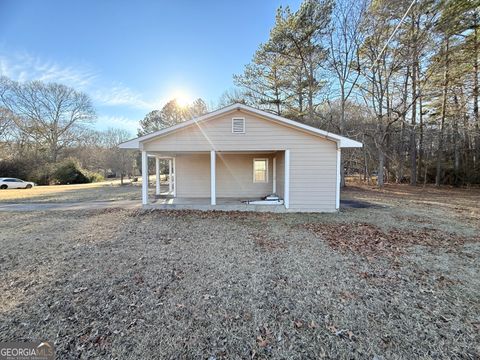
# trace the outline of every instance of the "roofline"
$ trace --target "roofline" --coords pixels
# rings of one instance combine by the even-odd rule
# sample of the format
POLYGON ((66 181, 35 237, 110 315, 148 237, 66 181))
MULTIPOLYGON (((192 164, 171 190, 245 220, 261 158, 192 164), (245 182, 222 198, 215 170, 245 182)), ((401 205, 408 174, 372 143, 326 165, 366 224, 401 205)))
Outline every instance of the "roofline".
POLYGON ((119 147, 125 149, 140 149, 140 144, 153 138, 171 133, 203 121, 208 120, 232 111, 241 110, 254 113, 260 116, 297 128, 319 135, 329 140, 332 140, 336 142, 340 148, 350 148, 361 147, 364 145, 357 141, 329 132, 283 117, 261 110, 242 104, 236 103, 214 111, 193 119, 177 124, 168 128, 162 129, 140 137, 119 144, 119 147))

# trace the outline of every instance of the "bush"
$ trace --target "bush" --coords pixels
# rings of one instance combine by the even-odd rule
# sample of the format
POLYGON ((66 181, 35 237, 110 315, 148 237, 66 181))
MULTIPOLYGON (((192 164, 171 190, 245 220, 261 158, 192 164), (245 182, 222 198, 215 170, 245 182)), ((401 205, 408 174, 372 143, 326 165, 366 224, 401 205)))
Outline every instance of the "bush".
POLYGON ((0 161, 0 177, 12 177, 16 178, 27 179, 29 171, 29 165, 27 161, 20 159, 16 160, 12 160, 4 160, 0 161))
POLYGON ((104 178, 100 173, 94 172, 88 172, 88 176, 87 176, 90 182, 99 182, 104 180, 104 178))
POLYGON ((53 180, 52 177, 55 171, 55 165, 51 164, 42 164, 37 166, 33 167, 29 173, 28 180, 40 185, 50 185, 53 180))
POLYGON ((76 184, 87 183, 92 182, 88 176, 88 171, 82 169, 78 161, 74 159, 66 159, 57 165, 53 177, 56 182, 60 184, 76 184))
POLYGON ((91 172, 82 168, 77 160, 73 158, 69 158, 57 164, 51 164, 43 163, 29 159, 0 160, 0 177, 11 177, 20 178, 28 181, 32 181, 40 185, 57 184, 75 184, 97 182, 104 180, 103 176, 96 172, 91 172))

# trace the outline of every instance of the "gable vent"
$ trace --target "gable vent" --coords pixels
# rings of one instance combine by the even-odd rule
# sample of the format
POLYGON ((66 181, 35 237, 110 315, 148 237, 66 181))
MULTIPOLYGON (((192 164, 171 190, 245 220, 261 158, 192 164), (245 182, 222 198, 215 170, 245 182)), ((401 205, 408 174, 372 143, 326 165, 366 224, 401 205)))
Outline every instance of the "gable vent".
POLYGON ((243 118, 232 118, 232 133, 245 133, 245 119, 243 118))

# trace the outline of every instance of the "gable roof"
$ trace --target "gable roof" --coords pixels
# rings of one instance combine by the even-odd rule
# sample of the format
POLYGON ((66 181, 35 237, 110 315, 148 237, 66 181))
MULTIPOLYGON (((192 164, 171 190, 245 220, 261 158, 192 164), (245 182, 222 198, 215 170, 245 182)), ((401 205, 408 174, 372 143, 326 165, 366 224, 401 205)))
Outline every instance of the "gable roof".
POLYGON ((361 147, 364 145, 357 141, 329 132, 292 120, 261 110, 243 104, 238 103, 219 109, 201 116, 175 125, 119 144, 119 147, 125 149, 139 149, 141 143, 152 139, 161 136, 178 131, 184 128, 206 121, 213 119, 221 115, 237 110, 249 112, 257 115, 268 120, 305 131, 329 140, 335 141, 340 148, 350 148, 361 147))

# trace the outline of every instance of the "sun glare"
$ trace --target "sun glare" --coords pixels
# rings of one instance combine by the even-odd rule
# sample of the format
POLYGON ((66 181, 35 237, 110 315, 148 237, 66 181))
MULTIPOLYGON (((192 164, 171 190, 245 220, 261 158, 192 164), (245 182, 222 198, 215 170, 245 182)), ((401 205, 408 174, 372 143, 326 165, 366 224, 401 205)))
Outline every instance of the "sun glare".
POLYGON ((191 100, 191 98, 188 93, 182 90, 177 90, 173 92, 173 98, 175 98, 178 104, 179 105, 183 107, 184 107, 190 104, 191 100))

